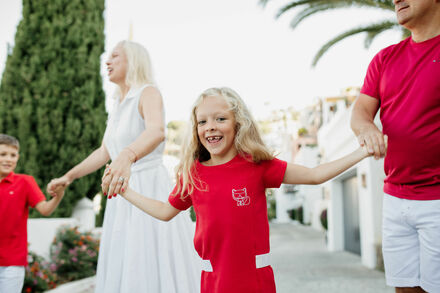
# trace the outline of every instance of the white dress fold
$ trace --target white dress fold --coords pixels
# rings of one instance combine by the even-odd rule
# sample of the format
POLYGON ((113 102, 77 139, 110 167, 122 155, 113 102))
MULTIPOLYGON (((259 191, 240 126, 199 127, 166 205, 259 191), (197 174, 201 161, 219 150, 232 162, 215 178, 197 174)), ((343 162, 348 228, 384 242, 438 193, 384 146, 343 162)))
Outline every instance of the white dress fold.
MULTIPOLYGON (((200 270, 198 264, 198 257, 193 245, 194 227, 187 212, 182 212, 169 222, 163 222, 155 219, 134 206, 119 195, 107 201, 100 246, 97 272, 95 293, 193 293, 200 292, 200 270)), ((131 90, 120 104, 116 99, 114 109, 108 120, 107 127, 104 137, 104 144, 108 151, 112 160, 116 158, 121 150, 134 141, 145 128, 144 120, 139 113, 138 106, 142 90, 149 85, 131 90)), ((161 161, 165 143, 161 143, 155 150, 132 165, 131 174, 129 184, 132 189, 143 195, 163 201, 167 201, 169 193, 172 189, 172 183, 166 168, 161 161)))

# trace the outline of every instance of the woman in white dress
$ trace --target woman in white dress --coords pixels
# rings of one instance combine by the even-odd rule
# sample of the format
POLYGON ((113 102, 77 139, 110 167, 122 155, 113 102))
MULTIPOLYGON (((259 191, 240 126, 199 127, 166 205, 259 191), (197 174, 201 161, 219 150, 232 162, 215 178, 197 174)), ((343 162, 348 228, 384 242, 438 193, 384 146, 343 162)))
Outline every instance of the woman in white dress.
POLYGON ((111 160, 111 164, 107 168, 103 178, 103 192, 109 199, 106 206, 98 261, 95 293, 194 293, 200 291, 200 274, 197 262, 197 256, 192 244, 193 226, 187 213, 169 223, 162 223, 144 213, 116 193, 128 186, 142 194, 159 196, 161 200, 166 200, 171 190, 171 182, 168 172, 162 162, 162 155, 164 148, 164 114, 162 98, 152 79, 151 66, 148 53, 144 47, 131 41, 122 41, 113 50, 106 63, 110 80, 118 86, 113 112, 109 117, 102 145, 85 159, 61 177, 51 181, 48 186, 49 193, 60 185, 67 186, 74 180, 95 171, 111 160))

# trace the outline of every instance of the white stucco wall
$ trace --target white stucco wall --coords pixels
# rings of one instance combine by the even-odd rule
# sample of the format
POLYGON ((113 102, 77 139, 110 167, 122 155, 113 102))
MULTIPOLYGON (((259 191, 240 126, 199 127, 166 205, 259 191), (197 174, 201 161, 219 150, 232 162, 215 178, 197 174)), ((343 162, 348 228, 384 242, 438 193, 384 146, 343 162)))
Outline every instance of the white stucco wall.
POLYGON ((50 250, 50 246, 54 238, 59 227, 66 225, 73 227, 79 225, 78 221, 74 218, 36 218, 28 220, 28 242, 29 244, 28 249, 33 252, 49 260, 50 250))
MULTIPOLYGON (((297 190, 298 190, 297 195, 298 198, 302 199, 304 223, 311 224, 314 229, 322 230, 322 226, 319 219, 319 214, 322 209, 325 208, 326 203, 322 203, 323 195, 322 191, 320 186, 314 185, 298 185, 297 190)), ((310 168, 315 167, 319 164, 319 151, 318 147, 311 147, 303 146, 298 152, 295 158, 294 163, 305 166, 310 168)))
MULTIPOLYGON (((324 185, 325 191, 329 198, 328 223, 329 228, 328 233, 328 249, 332 251, 344 250, 344 226, 343 203, 343 194, 342 181, 345 179, 354 175, 357 176, 359 201, 359 215, 360 227, 361 255, 362 263, 369 268, 375 268, 377 261, 377 255, 376 246, 381 244, 381 239, 382 191, 384 175, 383 168, 383 160, 376 160, 373 158, 367 158, 349 170, 324 185)), ((348 153, 354 150, 358 147, 358 142, 350 128, 350 109, 338 108, 338 111, 329 122, 322 127, 318 133, 318 141, 323 157, 323 162, 335 160, 348 153)))
POLYGON ((93 203, 89 198, 84 198, 79 201, 75 207, 71 218, 40 218, 28 219, 28 241, 29 245, 28 249, 49 260, 50 252, 50 246, 55 236, 58 229, 63 226, 75 227, 76 225, 82 231, 89 231, 94 229, 95 225, 95 215, 93 207, 93 203))

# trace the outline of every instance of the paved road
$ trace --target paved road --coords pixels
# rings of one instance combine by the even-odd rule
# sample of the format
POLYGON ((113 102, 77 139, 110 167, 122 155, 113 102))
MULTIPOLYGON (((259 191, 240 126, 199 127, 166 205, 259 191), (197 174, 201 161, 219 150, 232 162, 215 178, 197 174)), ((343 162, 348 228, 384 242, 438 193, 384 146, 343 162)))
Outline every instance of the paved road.
MULTIPOLYGON (((359 256, 346 252, 328 252, 325 247, 324 234, 309 227, 295 224, 271 224, 271 236, 272 260, 278 293, 353 293, 394 293, 393 289, 386 286, 383 272, 368 269, 362 265, 359 256)), ((93 293, 94 287, 94 277, 78 281, 74 290, 63 286, 50 292, 52 293, 93 293)))
POLYGON ((277 287, 277 293, 291 293, 295 292, 302 293, 316 292, 331 293, 349 293, 353 292, 366 293, 391 293, 395 291, 391 288, 386 286, 383 272, 375 270, 371 270, 363 266, 359 256, 346 252, 327 252, 325 245, 324 234, 309 227, 292 224, 271 224, 271 241, 272 259, 277 287))

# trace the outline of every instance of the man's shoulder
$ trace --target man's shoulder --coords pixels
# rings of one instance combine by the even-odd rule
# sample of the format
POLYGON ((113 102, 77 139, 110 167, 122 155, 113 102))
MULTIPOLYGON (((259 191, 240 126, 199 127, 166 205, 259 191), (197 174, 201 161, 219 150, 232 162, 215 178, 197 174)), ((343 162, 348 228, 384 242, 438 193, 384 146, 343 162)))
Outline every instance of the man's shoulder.
POLYGON ((392 54, 393 52, 400 51, 401 48, 407 45, 410 40, 411 37, 408 37, 399 42, 395 44, 390 45, 380 50, 378 54, 376 55, 380 55, 385 56, 389 54, 392 54))

